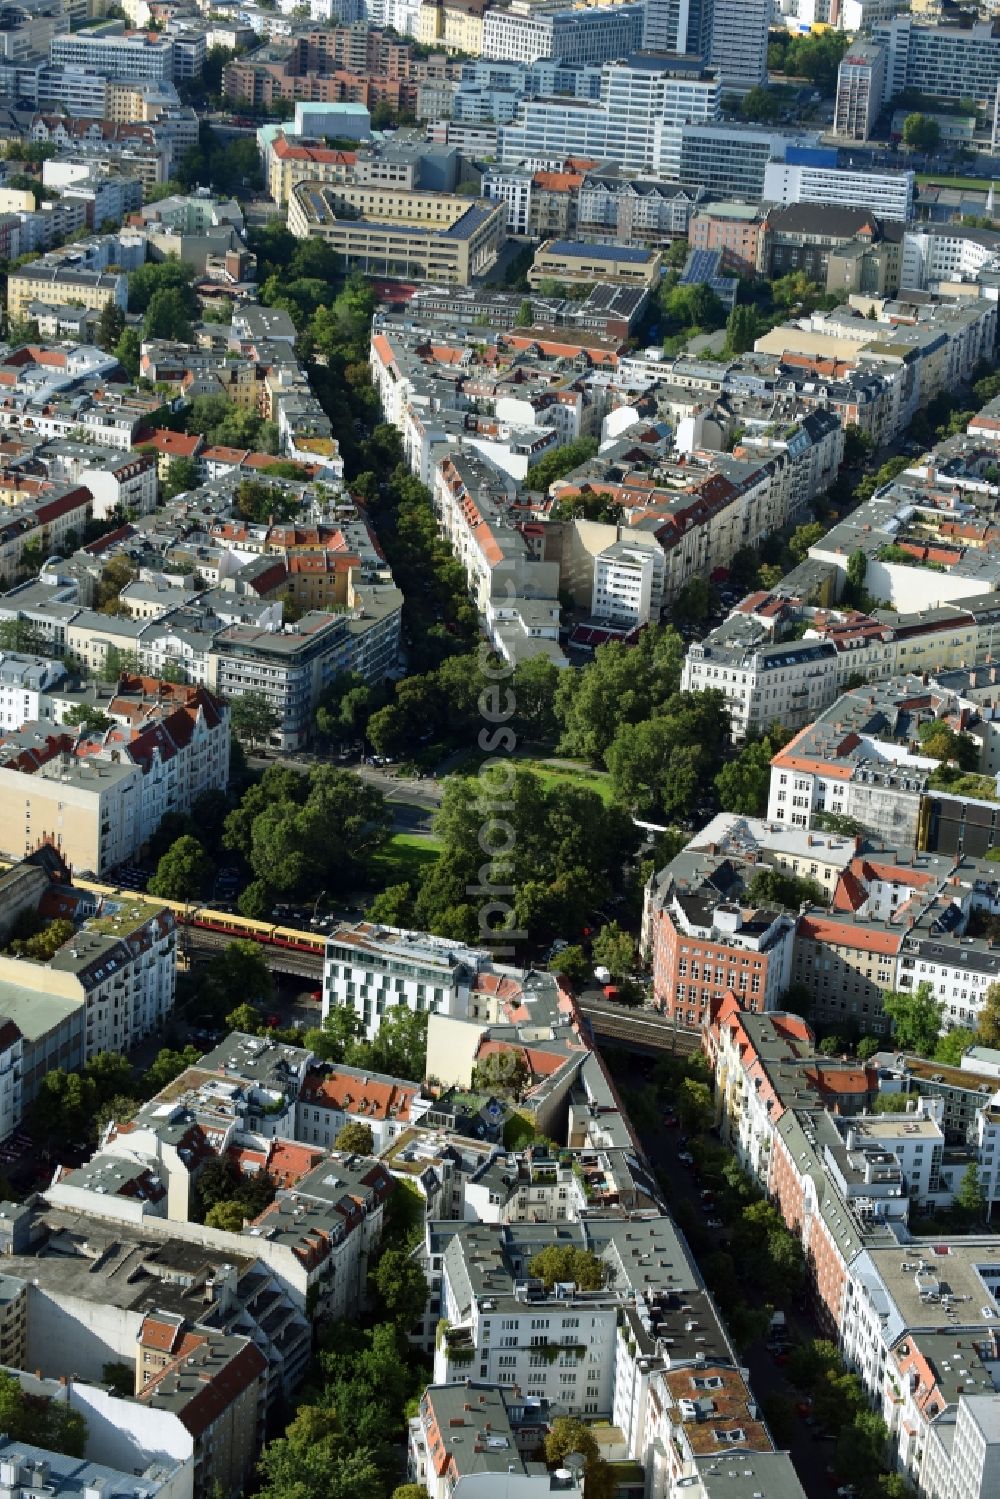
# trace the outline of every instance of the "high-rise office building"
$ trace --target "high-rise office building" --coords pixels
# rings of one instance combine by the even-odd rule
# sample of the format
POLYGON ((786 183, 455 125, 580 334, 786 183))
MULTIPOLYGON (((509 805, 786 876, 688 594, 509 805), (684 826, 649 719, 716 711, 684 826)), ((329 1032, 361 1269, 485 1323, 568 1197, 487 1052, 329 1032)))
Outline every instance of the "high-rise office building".
POLYGON ((643 38, 644 50, 696 55, 707 61, 711 46, 712 0, 647 0, 643 38))
POLYGON ((743 93, 766 82, 768 31, 771 14, 771 0, 703 0, 711 9, 711 29, 710 62, 720 73, 723 90, 743 93))
POLYGON ((697 58, 660 56, 642 53, 603 66, 599 102, 573 98, 520 100, 515 120, 501 128, 498 156, 503 165, 563 160, 568 156, 588 156, 599 160, 612 159, 631 171, 660 173, 663 169, 661 137, 688 127, 693 122, 713 121, 718 118, 720 102, 719 81, 714 69, 704 68, 697 58))

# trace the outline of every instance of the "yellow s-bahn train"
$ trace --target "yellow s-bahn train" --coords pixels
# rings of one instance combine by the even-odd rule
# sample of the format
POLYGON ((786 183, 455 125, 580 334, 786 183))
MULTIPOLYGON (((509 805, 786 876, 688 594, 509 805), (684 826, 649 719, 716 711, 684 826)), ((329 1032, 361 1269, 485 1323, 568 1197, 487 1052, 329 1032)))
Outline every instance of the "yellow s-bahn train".
POLYGON ((249 939, 264 944, 320 956, 324 954, 326 938, 321 934, 277 925, 206 907, 146 895, 140 891, 132 891, 90 880, 74 877, 73 885, 110 900, 134 899, 155 900, 157 904, 173 911, 177 924, 219 933, 235 939, 249 939))

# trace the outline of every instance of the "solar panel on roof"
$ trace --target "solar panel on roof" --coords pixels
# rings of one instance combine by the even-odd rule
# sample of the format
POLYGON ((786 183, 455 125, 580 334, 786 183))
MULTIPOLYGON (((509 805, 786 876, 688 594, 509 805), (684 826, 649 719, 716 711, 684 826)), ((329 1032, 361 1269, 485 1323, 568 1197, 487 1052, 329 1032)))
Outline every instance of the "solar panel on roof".
POLYGON ((554 240, 549 247, 551 253, 576 258, 590 257, 639 264, 645 263, 651 259, 654 252, 643 249, 614 245, 603 245, 565 240, 554 240))

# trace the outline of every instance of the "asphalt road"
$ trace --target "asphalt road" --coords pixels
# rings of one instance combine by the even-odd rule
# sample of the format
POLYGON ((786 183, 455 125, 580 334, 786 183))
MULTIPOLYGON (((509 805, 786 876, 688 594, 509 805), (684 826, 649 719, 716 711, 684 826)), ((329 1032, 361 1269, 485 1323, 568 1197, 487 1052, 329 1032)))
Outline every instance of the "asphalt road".
MULTIPOLYGON (((699 1219, 703 1216, 699 1194, 702 1184, 692 1170, 678 1161, 678 1131, 661 1126, 651 1130, 637 1127, 642 1145, 651 1163, 669 1186, 669 1202, 672 1212, 685 1203, 699 1219)), ((831 1499, 835 1488, 826 1468, 833 1463, 835 1443, 817 1439, 811 1430, 797 1416, 788 1449, 808 1499, 831 1499)), ((745 1351, 742 1362, 748 1370, 750 1389, 761 1402, 769 1394, 780 1394, 795 1400, 801 1398, 788 1383, 782 1366, 777 1365, 763 1342, 756 1342, 745 1351)), ((615 1081, 619 1086, 640 1088, 649 1084, 649 1058, 638 1056, 626 1061, 620 1052, 616 1055, 615 1081)), ((821 1335, 809 1317, 793 1308, 784 1308, 792 1340, 804 1341, 821 1335)), ((708 1248, 720 1247, 713 1241, 708 1248)))

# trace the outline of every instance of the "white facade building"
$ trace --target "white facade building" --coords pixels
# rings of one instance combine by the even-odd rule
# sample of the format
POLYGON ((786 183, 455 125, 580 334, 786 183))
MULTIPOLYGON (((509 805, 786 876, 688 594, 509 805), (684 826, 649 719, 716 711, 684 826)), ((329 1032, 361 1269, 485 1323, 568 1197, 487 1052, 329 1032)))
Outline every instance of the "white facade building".
POLYGON ((26 722, 53 717, 48 693, 66 678, 66 669, 62 661, 41 657, 20 655, 13 652, 0 653, 0 729, 17 730, 26 722))
POLYGON ((473 983, 484 958, 484 953, 429 934, 364 924, 341 928, 329 938, 325 953, 322 1007, 323 1019, 335 1008, 354 1009, 369 1039, 377 1035, 385 1012, 401 1004, 417 1013, 430 1012, 463 1017, 468 1014, 473 983))
POLYGON ((644 625, 659 614, 659 607, 653 612, 654 591, 661 601, 665 568, 663 553, 660 549, 634 546, 622 539, 613 543, 595 558, 591 611, 595 617, 633 626, 644 625))
POLYGON ((935 290, 940 282, 974 282, 980 271, 1000 253, 1000 235, 990 230, 979 230, 958 224, 946 224, 907 228, 903 239, 900 284, 903 289, 935 290))
POLYGON ((166 36, 152 37, 145 32, 126 34, 123 28, 115 34, 103 27, 93 32, 80 31, 53 37, 49 50, 51 62, 71 70, 91 70, 106 79, 135 80, 173 80, 175 67, 173 40, 166 36))
POLYGON ((698 59, 644 55, 606 64, 602 72, 600 101, 581 99, 522 99, 515 120, 500 130, 499 158, 504 165, 514 166, 526 160, 561 161, 574 154, 616 161, 628 170, 678 175, 664 171, 669 159, 680 149, 676 138, 686 124, 715 121, 720 114, 721 88, 718 70, 704 67, 698 59))
POLYGON ((765 730, 775 720, 792 729, 806 726, 836 695, 838 664, 836 649, 831 642, 802 640, 786 644, 741 646, 738 642, 696 643, 691 646, 685 659, 681 683, 682 690, 701 691, 712 688, 723 692, 730 715, 732 736, 736 741, 765 730))
POLYGON ((820 203, 867 208, 883 219, 906 222, 913 217, 915 178, 914 172, 875 172, 840 168, 835 165, 816 165, 772 159, 765 168, 763 197, 766 202, 786 205, 796 203, 820 203))
POLYGON ((628 56, 642 45, 645 4, 626 3, 577 9, 543 8, 528 4, 523 0, 514 0, 508 7, 488 9, 484 15, 482 57, 529 63, 542 58, 556 58, 566 65, 600 63, 615 58, 628 56))

